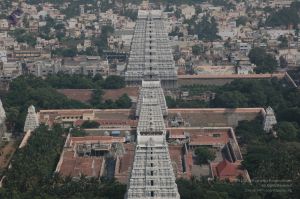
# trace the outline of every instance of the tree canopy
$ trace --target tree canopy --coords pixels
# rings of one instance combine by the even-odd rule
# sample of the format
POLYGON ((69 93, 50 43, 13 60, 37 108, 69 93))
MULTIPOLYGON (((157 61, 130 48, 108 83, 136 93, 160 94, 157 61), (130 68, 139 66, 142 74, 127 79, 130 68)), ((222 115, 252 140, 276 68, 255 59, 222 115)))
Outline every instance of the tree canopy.
POLYGON ((123 198, 126 190, 126 185, 118 183, 113 180, 107 180, 103 179, 100 181, 96 179, 87 179, 83 177, 76 181, 73 180, 69 177, 62 177, 54 173, 58 161, 62 150, 66 135, 65 136, 65 131, 60 125, 56 125, 50 130, 45 126, 41 126, 34 131, 26 146, 23 148, 17 150, 11 162, 11 168, 7 170, 5 174, 4 187, 0 189, 0 198, 51 198, 55 199, 64 198, 98 198, 119 199, 123 198))
POLYGON ((275 70, 278 66, 278 64, 275 57, 271 54, 266 52, 266 50, 262 48, 258 47, 251 49, 249 56, 251 63, 253 63, 257 66, 254 70, 258 73, 271 73, 275 71, 275 70))
POLYGON ((206 164, 210 161, 214 160, 216 158, 215 151, 214 153, 213 149, 206 147, 198 147, 195 149, 195 153, 198 165, 199 164, 206 164))
POLYGON ((267 19, 265 25, 268 26, 274 27, 279 26, 284 26, 293 25, 295 28, 300 22, 300 14, 299 16, 300 2, 293 2, 290 7, 286 8, 283 8, 277 11, 272 12, 270 16, 267 19))

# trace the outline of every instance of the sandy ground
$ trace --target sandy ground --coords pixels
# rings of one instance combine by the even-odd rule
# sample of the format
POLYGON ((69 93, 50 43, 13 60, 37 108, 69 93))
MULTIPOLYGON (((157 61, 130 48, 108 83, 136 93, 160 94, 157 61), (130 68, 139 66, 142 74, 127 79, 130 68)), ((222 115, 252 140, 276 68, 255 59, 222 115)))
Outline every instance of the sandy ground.
POLYGON ((7 167, 8 164, 10 160, 16 149, 16 146, 15 141, 10 141, 12 142, 7 143, 5 146, 0 148, 0 170, 1 170, 7 167))

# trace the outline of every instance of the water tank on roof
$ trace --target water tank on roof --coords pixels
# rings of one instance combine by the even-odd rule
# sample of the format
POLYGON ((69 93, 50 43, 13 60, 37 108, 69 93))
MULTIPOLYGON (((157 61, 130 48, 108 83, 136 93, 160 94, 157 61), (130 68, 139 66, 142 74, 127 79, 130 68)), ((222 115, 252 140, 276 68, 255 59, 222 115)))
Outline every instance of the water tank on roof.
POLYGON ((120 135, 120 131, 114 130, 116 131, 112 131, 111 134, 111 136, 119 136, 120 135))

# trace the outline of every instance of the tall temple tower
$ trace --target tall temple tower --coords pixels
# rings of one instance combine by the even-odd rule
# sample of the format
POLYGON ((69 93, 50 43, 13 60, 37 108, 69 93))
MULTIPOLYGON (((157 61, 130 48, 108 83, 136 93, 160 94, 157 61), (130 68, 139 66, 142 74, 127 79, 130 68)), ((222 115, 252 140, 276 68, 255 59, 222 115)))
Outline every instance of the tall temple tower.
POLYGON ((169 154, 168 147, 166 140, 166 130, 163 116, 163 112, 167 112, 163 94, 154 94, 156 90, 160 90, 161 88, 159 81, 143 81, 141 91, 139 97, 139 107, 137 111, 139 119, 137 130, 137 142, 134 160, 127 191, 125 198, 130 199, 144 199, 148 198, 171 199, 178 199, 180 198, 175 180, 176 180, 173 170, 169 154))
POLYGON ((5 137, 7 129, 6 130, 6 125, 5 123, 6 119, 6 115, 5 111, 3 107, 2 101, 0 99, 0 143, 2 142, 2 138, 5 137))
POLYGON ((264 118, 263 124, 263 128, 266 132, 270 132, 270 131, 277 122, 276 117, 272 108, 269 106, 266 110, 266 114, 264 118))
POLYGON ((175 88, 177 85, 177 73, 174 60, 173 59, 172 50, 169 44, 168 35, 167 31, 165 30, 162 11, 158 10, 139 10, 138 16, 132 41, 130 55, 127 67, 125 74, 125 80, 128 86, 134 86, 141 85, 142 80, 160 80, 162 87, 167 88, 175 88))
POLYGON ((139 92, 139 97, 137 102, 136 115, 137 116, 139 116, 140 115, 142 103, 144 98, 153 98, 157 99, 159 104, 162 111, 163 116, 166 116, 167 114, 167 108, 166 101, 164 95, 163 90, 161 86, 160 81, 142 81, 142 86, 139 92))
POLYGON ((28 109, 28 111, 25 122, 24 128, 24 132, 27 132, 28 130, 33 131, 39 126, 39 122, 37 114, 35 110, 35 108, 32 104, 28 109))

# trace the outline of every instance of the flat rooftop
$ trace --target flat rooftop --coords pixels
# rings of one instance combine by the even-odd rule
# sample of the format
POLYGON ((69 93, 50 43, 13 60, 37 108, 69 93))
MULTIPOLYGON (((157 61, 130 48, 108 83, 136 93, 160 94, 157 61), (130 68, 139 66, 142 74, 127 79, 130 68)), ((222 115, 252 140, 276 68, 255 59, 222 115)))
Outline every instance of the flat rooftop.
MULTIPOLYGON (((172 118, 176 116, 177 113, 180 113, 183 119, 188 122, 191 127, 212 127, 237 126, 238 121, 245 120, 251 120, 264 112, 264 108, 238 108, 234 109, 214 108, 192 108, 188 109, 168 109, 168 118, 172 118)), ((59 110, 41 110, 38 115, 42 123, 51 123, 55 120, 62 119, 63 117, 68 118, 68 122, 74 122, 78 120, 88 118, 92 120, 104 120, 108 121, 125 120, 133 120, 135 111, 128 109, 63 109, 59 110)))

